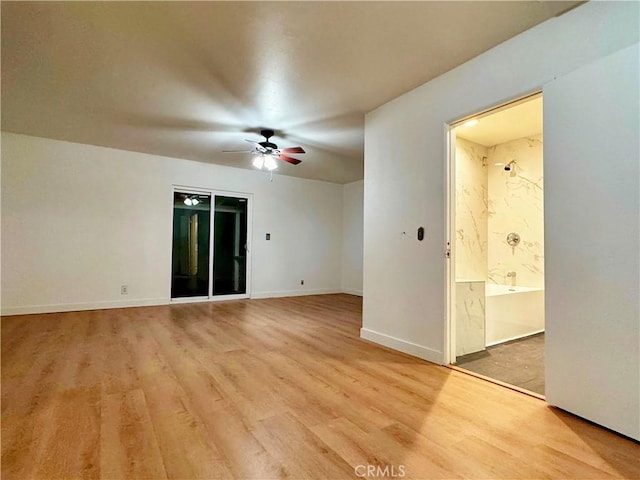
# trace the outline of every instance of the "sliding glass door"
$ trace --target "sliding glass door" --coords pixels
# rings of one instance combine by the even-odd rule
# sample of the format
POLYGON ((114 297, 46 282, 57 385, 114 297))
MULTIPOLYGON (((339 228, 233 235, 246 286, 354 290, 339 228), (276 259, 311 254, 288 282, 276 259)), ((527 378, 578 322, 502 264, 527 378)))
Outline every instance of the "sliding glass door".
POLYGON ((250 263, 249 258, 250 218, 250 195, 208 191, 175 190, 173 200, 173 236, 171 294, 172 299, 200 300, 226 298, 248 298, 250 292, 248 283, 250 263))

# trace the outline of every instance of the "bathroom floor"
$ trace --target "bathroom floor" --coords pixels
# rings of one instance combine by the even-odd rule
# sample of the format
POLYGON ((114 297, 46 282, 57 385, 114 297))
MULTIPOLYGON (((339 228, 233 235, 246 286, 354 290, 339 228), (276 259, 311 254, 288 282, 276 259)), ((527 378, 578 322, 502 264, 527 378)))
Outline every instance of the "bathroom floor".
POLYGON ((467 370, 540 394, 544 394, 544 332, 529 337, 489 347, 484 351, 457 357, 456 365, 467 370))

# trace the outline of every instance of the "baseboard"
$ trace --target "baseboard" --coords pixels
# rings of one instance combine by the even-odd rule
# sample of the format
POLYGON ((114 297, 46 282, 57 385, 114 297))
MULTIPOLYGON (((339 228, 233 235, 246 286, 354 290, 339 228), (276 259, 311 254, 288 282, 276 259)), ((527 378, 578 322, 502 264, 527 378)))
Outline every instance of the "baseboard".
POLYGON ((537 335, 541 333, 545 332, 545 329, 541 329, 536 331, 528 333, 524 335, 515 336, 489 343, 486 344, 486 347, 489 347, 510 342, 517 340, 521 340, 529 337, 537 335))
POLYGON ((342 293, 342 289, 314 289, 310 290, 295 290, 287 291, 265 292, 251 292, 251 299, 277 298, 280 297, 307 296, 312 295, 335 294, 342 293))
POLYGON ((442 352, 438 351, 410 342, 371 330, 361 328, 360 333, 360 337, 364 339, 425 360, 438 364, 443 364, 443 356, 442 352))
POLYGON ((151 298, 149 299, 135 299, 123 301, 103 301, 82 303, 66 304, 32 305, 16 307, 3 307, 1 310, 1 316, 37 314, 52 313, 93 310, 149 306, 165 305, 170 303, 170 299, 166 298, 151 298))
POLYGON ((346 289, 342 289, 342 293, 363 297, 363 291, 359 290, 346 289))
MULTIPOLYGON (((135 299, 123 301, 104 301, 64 304, 33 305, 14 307, 2 307, 0 311, 3 316, 54 313, 65 312, 121 308, 165 305, 172 304, 171 299, 167 298, 151 298, 149 299, 135 299)), ((316 289, 312 290, 302 290, 252 293, 250 298, 254 299, 286 297, 344 293, 342 289, 316 289)), ((344 292, 356 295, 358 293, 344 292)))

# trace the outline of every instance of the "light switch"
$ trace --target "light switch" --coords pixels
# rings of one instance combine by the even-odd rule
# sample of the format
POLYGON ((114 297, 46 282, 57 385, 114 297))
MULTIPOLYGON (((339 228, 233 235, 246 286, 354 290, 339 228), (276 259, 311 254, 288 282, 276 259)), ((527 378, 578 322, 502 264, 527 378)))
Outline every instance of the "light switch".
POLYGON ((269 241, 271 237, 271 234, 270 233, 266 233, 266 240, 269 241))

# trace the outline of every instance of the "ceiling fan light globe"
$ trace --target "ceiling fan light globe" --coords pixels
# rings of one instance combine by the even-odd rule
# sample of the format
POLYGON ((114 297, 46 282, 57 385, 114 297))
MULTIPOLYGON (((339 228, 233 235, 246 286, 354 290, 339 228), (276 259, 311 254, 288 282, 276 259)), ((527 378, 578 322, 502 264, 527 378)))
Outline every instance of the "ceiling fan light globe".
POLYGON ((264 157, 261 155, 255 157, 252 163, 254 167, 261 170, 264 164, 264 157))
POLYGON ((270 157, 266 157, 264 162, 264 166, 269 172, 278 168, 277 163, 273 157, 269 156, 270 157))

